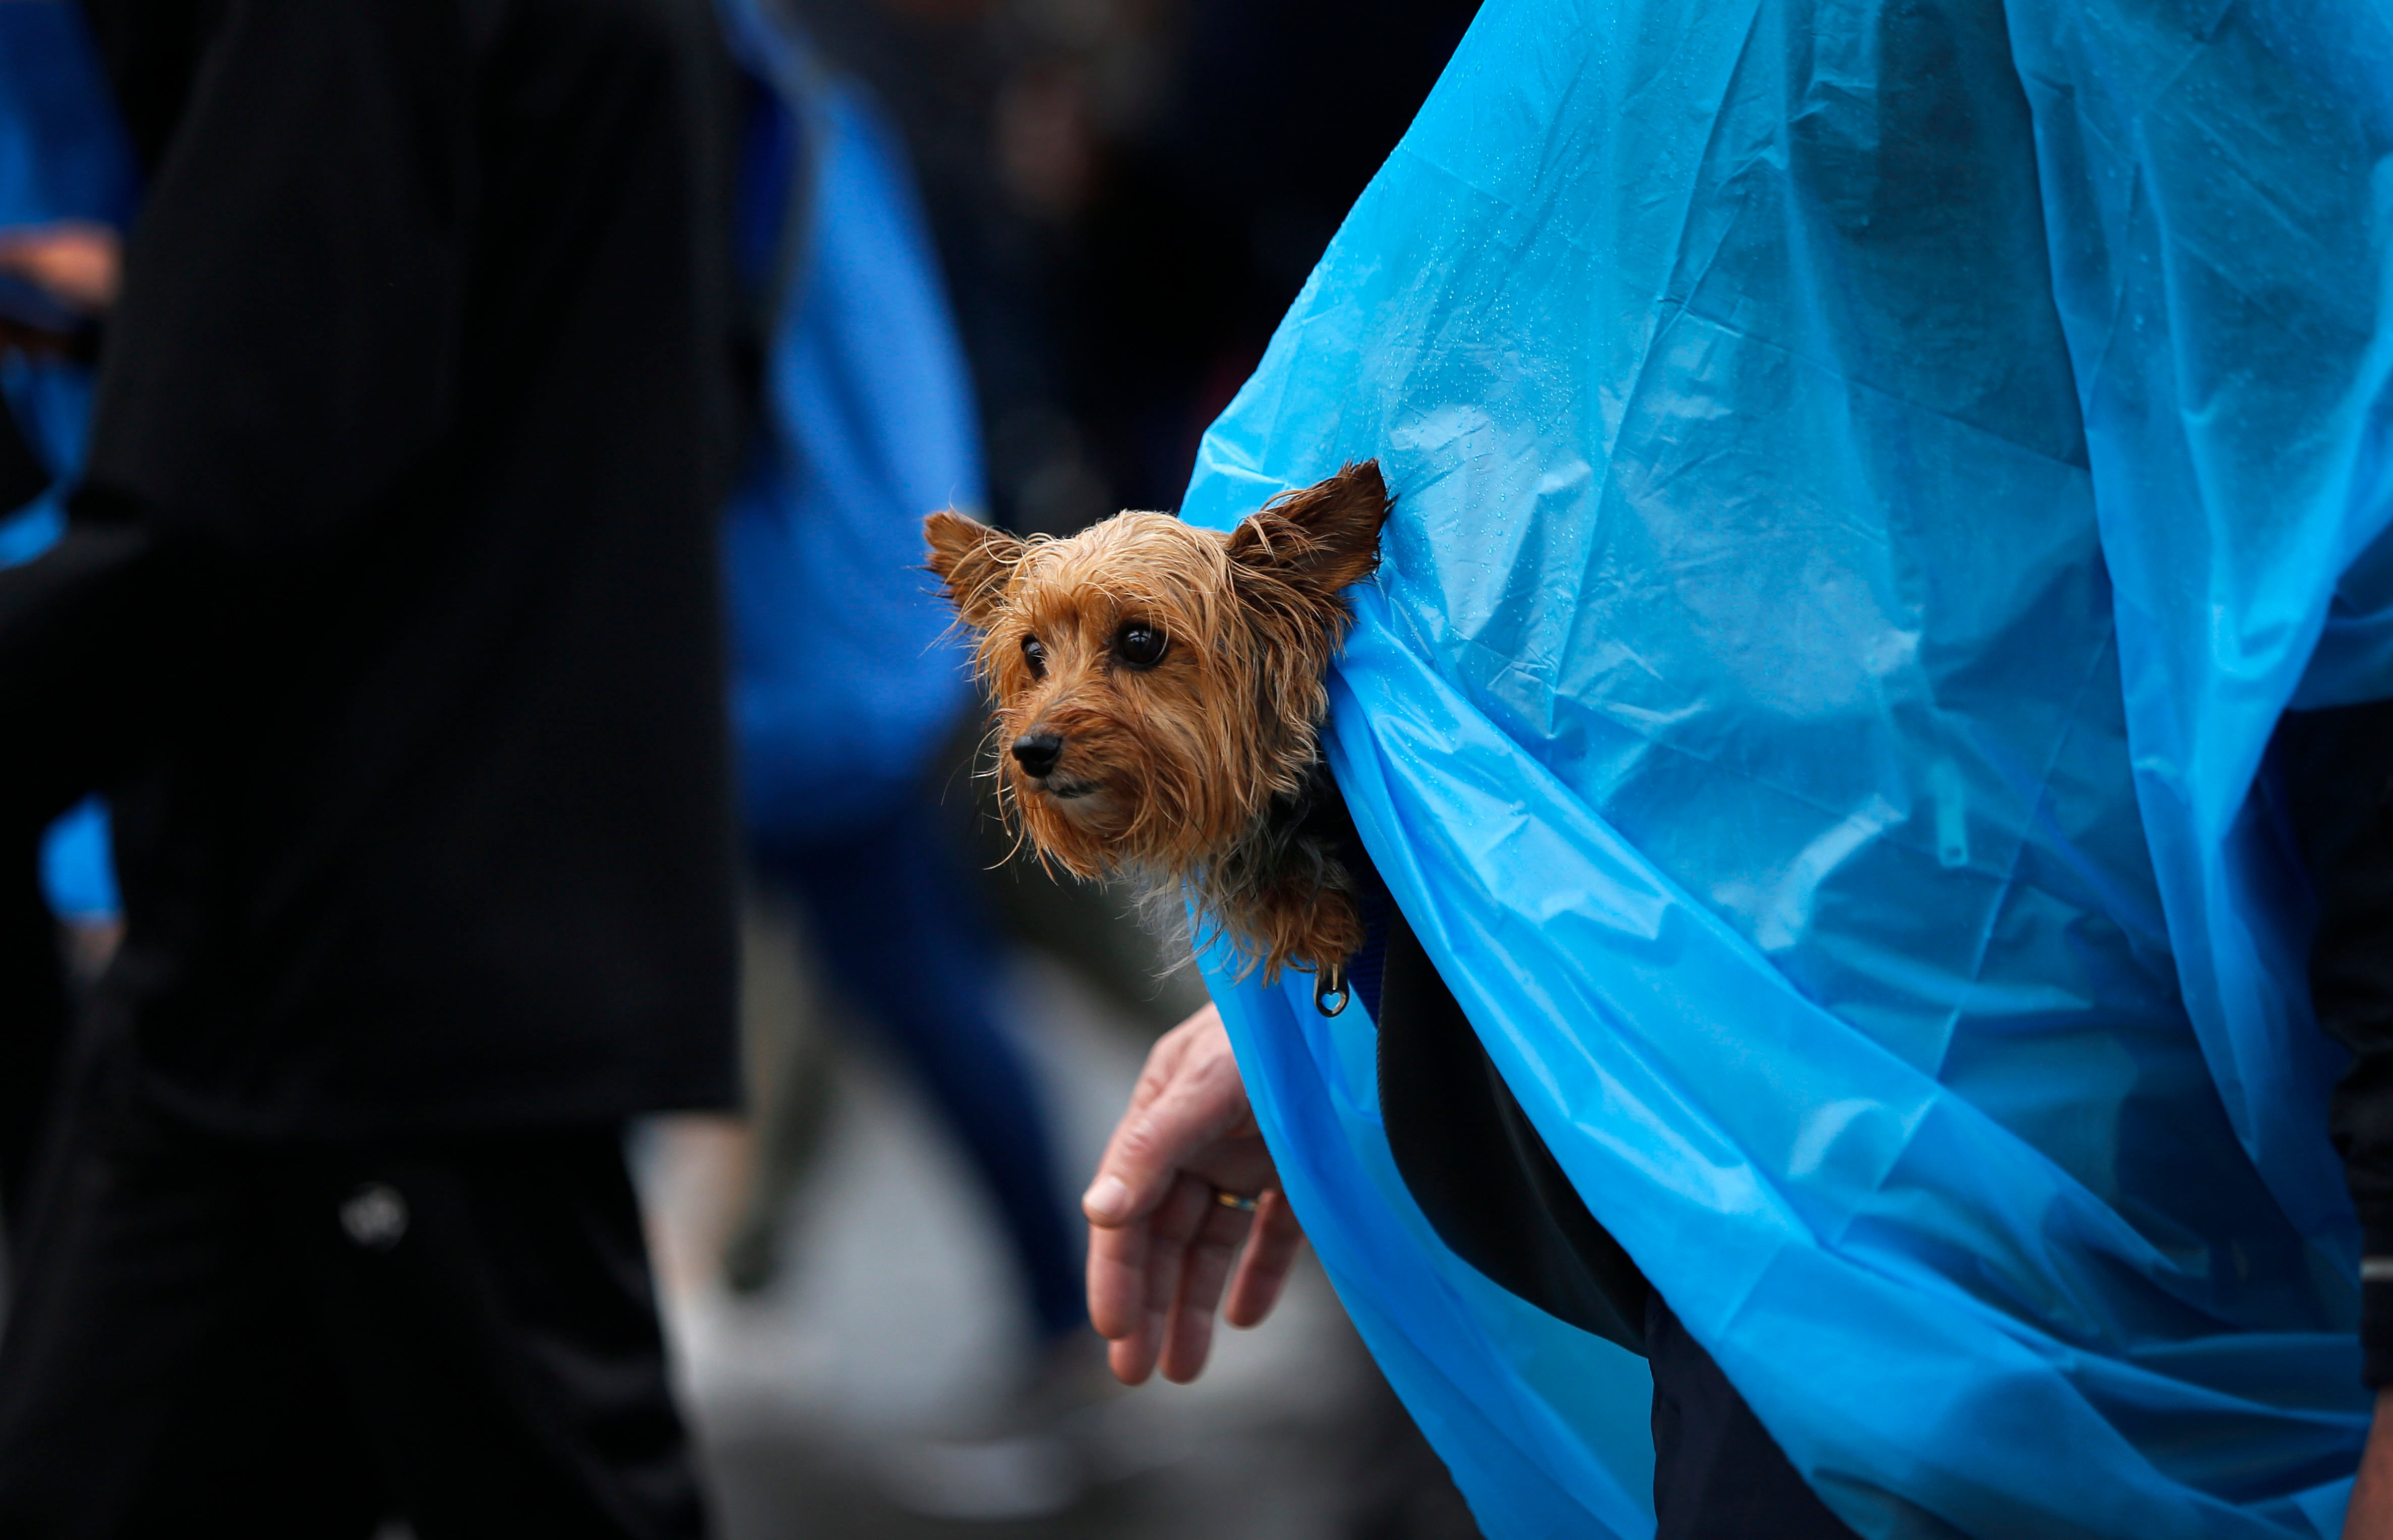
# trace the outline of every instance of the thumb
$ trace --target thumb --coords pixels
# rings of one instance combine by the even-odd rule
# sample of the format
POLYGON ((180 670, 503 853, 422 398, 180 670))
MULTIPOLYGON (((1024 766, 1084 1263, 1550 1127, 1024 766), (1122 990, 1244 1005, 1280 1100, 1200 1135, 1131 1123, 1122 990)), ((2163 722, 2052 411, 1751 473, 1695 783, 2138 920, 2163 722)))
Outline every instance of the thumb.
POLYGON ((1082 1203, 1087 1219, 1101 1228, 1116 1228, 1144 1218, 1164 1200, 1178 1174, 1198 1152, 1221 1140, 1249 1116, 1246 1092, 1224 1038, 1219 1054, 1193 1053, 1183 1059, 1164 1090, 1146 1104, 1131 1108, 1117 1128, 1082 1203))

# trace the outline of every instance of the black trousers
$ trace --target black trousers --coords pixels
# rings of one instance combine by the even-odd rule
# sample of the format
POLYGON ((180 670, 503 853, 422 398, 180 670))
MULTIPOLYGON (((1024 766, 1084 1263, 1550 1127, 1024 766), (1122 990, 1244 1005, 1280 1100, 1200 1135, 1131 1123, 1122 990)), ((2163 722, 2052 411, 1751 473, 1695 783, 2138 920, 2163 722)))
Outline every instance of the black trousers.
POLYGON ((19 840, 0 831, 0 1229, 18 1241, 30 1200, 32 1172, 53 1096, 59 1048, 67 1034, 69 1008, 59 954, 59 928, 40 891, 39 841, 30 833, 19 840))
POLYGON ((1654 1387, 1651 1419, 1655 1453, 1656 1540, 1854 1540, 1854 1534, 1812 1491, 1727 1377, 1654 1291, 1647 1298, 1645 1344, 1654 1387))
POLYGON ((1383 900, 1385 947, 1378 985, 1358 967, 1356 976, 1378 1023, 1380 1101, 1391 1150, 1409 1190, 1448 1246, 1493 1281, 1558 1318, 1646 1356, 1653 1375, 1657 1540, 1851 1540, 1852 1533, 1812 1492, 1719 1365, 1684 1327, 1620 1246, 1592 1216, 1514 1096, 1401 913, 1383 900))
POLYGON ((705 1522, 687 1440, 672 1399, 640 1220, 616 1127, 486 1137, 267 1149, 203 1137, 143 1107, 104 1063, 84 1074, 58 1129, 23 1246, 12 1256, 13 1297, 0 1348, 0 1534, 12 1540, 227 1533, 255 1539, 364 1540, 386 1517, 405 1517, 423 1540, 477 1536, 700 1536, 705 1522))

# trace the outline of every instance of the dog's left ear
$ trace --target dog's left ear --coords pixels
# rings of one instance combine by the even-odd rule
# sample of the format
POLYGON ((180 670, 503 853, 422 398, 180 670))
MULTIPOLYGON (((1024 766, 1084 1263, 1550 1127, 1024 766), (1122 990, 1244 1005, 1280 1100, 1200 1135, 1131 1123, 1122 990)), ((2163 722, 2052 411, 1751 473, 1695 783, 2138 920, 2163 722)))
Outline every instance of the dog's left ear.
POLYGON ((1281 495, 1241 522, 1230 537, 1228 554, 1232 561, 1302 585, 1327 596, 1369 575, 1378 566, 1380 535, 1391 504, 1376 459, 1347 465, 1336 475, 1310 487, 1281 495))
POLYGON ((985 631, 999 612, 1026 546, 1016 536, 948 510, 929 514, 923 524, 929 549, 928 569, 942 581, 947 596, 965 624, 985 631))

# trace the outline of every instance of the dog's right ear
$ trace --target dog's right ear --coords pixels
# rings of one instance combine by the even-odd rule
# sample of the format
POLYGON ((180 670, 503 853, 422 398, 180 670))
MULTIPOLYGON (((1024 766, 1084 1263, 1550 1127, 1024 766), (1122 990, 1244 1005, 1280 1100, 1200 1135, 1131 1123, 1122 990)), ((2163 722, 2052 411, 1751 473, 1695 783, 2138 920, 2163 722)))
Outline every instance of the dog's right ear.
POLYGON ((1327 596, 1371 574, 1379 563, 1380 534, 1392 504, 1376 459, 1344 466, 1338 474, 1309 487, 1280 495, 1241 522, 1232 533, 1228 549, 1232 560, 1327 596))
POLYGON ((998 613, 1026 545, 1020 538, 948 509, 928 515, 923 527, 931 555, 926 568, 942 581, 946 595, 964 623, 976 629, 986 629, 998 613))

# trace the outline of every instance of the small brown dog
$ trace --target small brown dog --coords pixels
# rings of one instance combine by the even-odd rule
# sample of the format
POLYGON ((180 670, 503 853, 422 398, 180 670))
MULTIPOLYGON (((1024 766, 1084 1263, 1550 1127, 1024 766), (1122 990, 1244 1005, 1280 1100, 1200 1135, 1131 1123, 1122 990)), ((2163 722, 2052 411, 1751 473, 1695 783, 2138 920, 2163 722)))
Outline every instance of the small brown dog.
POLYGON ((1000 799, 1037 853, 1083 879, 1121 872, 1139 881, 1156 910, 1177 916, 1190 900, 1271 980, 1288 964, 1317 973, 1316 998, 1344 999, 1343 964, 1365 941, 1353 879, 1337 853, 1342 811, 1320 761, 1319 730, 1327 711, 1324 672, 1351 620, 1340 591, 1374 571, 1389 500, 1375 461, 1272 501, 1226 534, 1191 527, 1168 515, 1127 511, 1069 539, 1019 538, 947 511, 926 519, 931 563, 963 623, 978 632, 977 671, 994 695, 1000 799))

